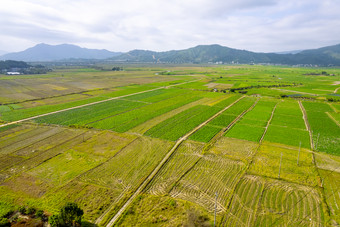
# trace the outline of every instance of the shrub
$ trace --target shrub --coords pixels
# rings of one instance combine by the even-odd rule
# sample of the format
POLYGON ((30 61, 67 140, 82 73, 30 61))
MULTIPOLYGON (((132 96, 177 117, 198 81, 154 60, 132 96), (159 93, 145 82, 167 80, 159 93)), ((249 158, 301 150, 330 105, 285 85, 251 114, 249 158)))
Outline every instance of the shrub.
POLYGON ((29 207, 27 210, 27 214, 31 215, 35 214, 36 210, 34 207, 29 207))
POLYGON ((25 215, 26 213, 26 207, 24 206, 20 206, 18 210, 21 214, 25 215))
POLYGON ((60 213, 59 215, 53 215, 49 218, 49 222, 52 227, 67 226, 76 226, 76 225, 80 226, 81 224, 81 220, 84 213, 82 209, 78 207, 79 206, 75 203, 68 202, 65 206, 61 208, 60 213))
POLYGON ((6 218, 0 218, 0 227, 2 227, 11 226, 11 225, 8 219, 6 218))
POLYGON ((36 216, 39 218, 43 219, 44 215, 44 211, 43 210, 39 210, 36 212, 36 216))

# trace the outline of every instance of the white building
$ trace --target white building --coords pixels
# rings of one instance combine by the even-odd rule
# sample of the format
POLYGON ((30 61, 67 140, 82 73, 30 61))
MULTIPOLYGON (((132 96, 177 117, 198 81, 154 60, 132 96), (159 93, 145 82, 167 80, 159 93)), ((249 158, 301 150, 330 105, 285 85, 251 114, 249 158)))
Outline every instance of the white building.
POLYGON ((20 75, 22 73, 18 72, 7 72, 6 75, 20 75))

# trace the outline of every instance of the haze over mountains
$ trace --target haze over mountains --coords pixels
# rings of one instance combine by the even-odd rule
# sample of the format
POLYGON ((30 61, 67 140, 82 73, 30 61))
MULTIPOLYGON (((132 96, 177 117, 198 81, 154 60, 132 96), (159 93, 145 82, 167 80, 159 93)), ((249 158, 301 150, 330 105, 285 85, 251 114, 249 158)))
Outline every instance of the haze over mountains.
POLYGON ((8 52, 1 50, 0 51, 0 56, 8 53, 8 52))
POLYGON ((175 50, 162 52, 158 52, 146 50, 133 50, 126 53, 114 52, 106 50, 102 50, 82 48, 74 45, 67 44, 55 45, 40 44, 20 52, 6 54, 0 57, 0 60, 12 60, 33 62, 36 61, 56 61, 74 59, 97 59, 121 62, 166 63, 234 63, 247 64, 251 63, 258 64, 262 63, 273 64, 281 64, 294 65, 307 64, 323 66, 329 66, 331 65, 340 66, 340 44, 311 50, 297 51, 289 51, 285 53, 259 53, 243 50, 235 49, 218 45, 200 45, 195 47, 182 50, 175 50))
POLYGON ((82 48, 78 46, 69 44, 52 45, 44 44, 39 44, 33 47, 32 47, 20 52, 6 54, 0 57, 1 60, 12 60, 33 62, 34 61, 55 61, 67 59, 105 59, 119 55, 120 53, 111 52, 107 50, 102 50, 82 48))

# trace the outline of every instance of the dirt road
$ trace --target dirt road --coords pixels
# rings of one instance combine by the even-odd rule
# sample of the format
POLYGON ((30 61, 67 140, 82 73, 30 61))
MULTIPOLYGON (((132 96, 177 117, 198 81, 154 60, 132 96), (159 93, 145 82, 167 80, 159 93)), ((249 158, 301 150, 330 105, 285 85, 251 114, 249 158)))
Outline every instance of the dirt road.
MULTIPOLYGON (((204 126, 212 120, 218 116, 227 109, 229 108, 240 100, 245 97, 242 97, 237 100, 217 113, 201 124, 179 139, 176 143, 162 160, 152 172, 141 184, 131 197, 130 197, 122 207, 115 215, 110 221, 107 225, 107 227, 112 227, 115 223, 133 201, 146 187, 156 175, 168 160, 183 141, 185 140, 198 130, 204 126)), ((99 224, 103 218, 103 216, 101 219, 97 219, 95 223, 95 224, 99 224)), ((108 213, 110 212, 105 212, 108 213)))
POLYGON ((96 104, 105 102, 113 100, 131 96, 133 95, 140 94, 153 91, 158 90, 165 88, 176 86, 188 83, 199 81, 200 80, 192 80, 194 81, 190 81, 178 84, 170 85, 149 90, 138 92, 126 95, 115 97, 99 101, 73 107, 67 108, 65 109, 52 112, 31 117, 15 121, 0 125, 0 128, 3 127, 10 125, 11 125, 34 119, 45 116, 70 110, 84 107, 89 106, 96 104))

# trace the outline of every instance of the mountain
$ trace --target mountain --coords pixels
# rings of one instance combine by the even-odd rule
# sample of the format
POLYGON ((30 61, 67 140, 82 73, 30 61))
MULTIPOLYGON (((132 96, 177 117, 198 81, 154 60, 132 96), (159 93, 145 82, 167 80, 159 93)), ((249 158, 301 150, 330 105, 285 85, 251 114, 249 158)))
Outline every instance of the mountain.
POLYGON ((135 50, 110 58, 114 61, 125 62, 151 62, 155 63, 159 62, 170 63, 206 63, 213 62, 234 63, 247 64, 251 63, 284 64, 291 65, 306 64, 310 64, 323 66, 334 65, 340 66, 340 44, 332 46, 311 50, 305 50, 294 54, 290 53, 286 54, 268 53, 258 53, 242 50, 235 49, 214 44, 215 45, 201 45, 191 48, 183 50, 175 50, 162 52, 158 52, 143 50, 135 50))
POLYGON ((140 50, 134 50, 124 54, 112 58, 112 60, 119 61, 144 62, 158 62, 181 63, 196 63, 221 62, 232 62, 247 63, 263 61, 269 61, 265 54, 261 53, 256 53, 244 50, 239 50, 221 46, 216 44, 212 45, 201 45, 191 48, 183 50, 175 50, 163 52, 159 52, 140 50))
POLYGON ((175 50, 162 52, 158 52, 146 50, 133 50, 126 53, 111 52, 106 50, 102 50, 82 48, 78 46, 67 44, 55 45, 40 44, 21 52, 7 54, 0 56, 0 60, 9 60, 26 61, 30 62, 35 61, 48 61, 71 60, 100 59, 107 59, 111 61, 122 62, 164 63, 214 63, 218 62, 227 63, 252 64, 274 64, 297 65, 309 65, 330 66, 328 65, 340 66, 340 44, 316 49, 299 51, 291 51, 284 53, 258 53, 249 51, 230 48, 215 44, 211 45, 202 45, 182 50, 175 50))
POLYGON ((27 49, 23 51, 14 53, 10 53, 0 56, 0 60, 9 60, 26 61, 30 62, 35 61, 55 61, 67 59, 105 59, 119 55, 121 53, 111 52, 107 50, 102 50, 82 48, 78 46, 69 44, 53 45, 43 44, 39 44, 35 46, 27 49))

